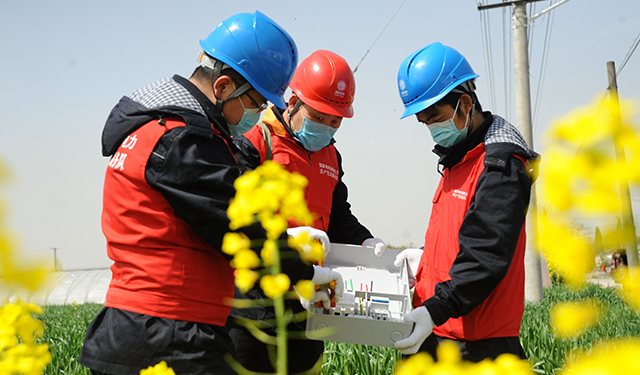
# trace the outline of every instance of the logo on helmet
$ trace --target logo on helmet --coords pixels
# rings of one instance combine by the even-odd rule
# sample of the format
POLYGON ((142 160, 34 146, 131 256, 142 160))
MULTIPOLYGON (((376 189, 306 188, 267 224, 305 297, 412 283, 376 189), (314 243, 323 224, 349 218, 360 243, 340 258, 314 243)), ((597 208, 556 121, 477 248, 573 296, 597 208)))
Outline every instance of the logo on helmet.
POLYGON ((406 89, 406 84, 404 80, 402 79, 401 78, 398 82, 398 84, 401 94, 402 97, 404 97, 408 95, 408 91, 404 89, 406 89))
POLYGON ((343 98, 345 95, 344 91, 347 87, 347 85, 345 81, 344 80, 340 80, 337 84, 337 90, 333 93, 337 96, 343 98))

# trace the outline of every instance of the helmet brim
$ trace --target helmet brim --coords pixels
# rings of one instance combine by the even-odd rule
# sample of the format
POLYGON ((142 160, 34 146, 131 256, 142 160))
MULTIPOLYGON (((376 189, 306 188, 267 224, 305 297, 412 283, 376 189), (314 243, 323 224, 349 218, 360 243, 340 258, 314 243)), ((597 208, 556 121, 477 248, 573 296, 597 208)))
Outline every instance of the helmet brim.
POLYGON ((436 96, 425 100, 418 100, 405 107, 404 111, 400 118, 403 119, 409 116, 414 115, 430 107, 438 102, 442 99, 453 90, 461 84, 469 80, 479 77, 479 75, 474 73, 462 77, 448 86, 445 90, 436 96))

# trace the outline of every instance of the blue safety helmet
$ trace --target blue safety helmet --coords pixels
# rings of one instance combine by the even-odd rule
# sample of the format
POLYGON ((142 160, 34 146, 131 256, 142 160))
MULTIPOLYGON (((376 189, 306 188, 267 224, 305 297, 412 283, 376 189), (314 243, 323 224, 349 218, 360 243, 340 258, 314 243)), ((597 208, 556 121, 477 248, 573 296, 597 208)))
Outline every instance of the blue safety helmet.
POLYGON ((253 13, 239 13, 221 22, 206 39, 200 40, 200 45, 208 55, 228 65, 244 77, 254 89, 279 108, 284 109, 286 105, 282 97, 291 79, 297 65, 298 54, 296 44, 288 33, 272 20, 261 12, 257 11, 253 13))
POLYGON ((428 45, 412 54, 403 61, 398 72, 398 84, 399 92, 405 108, 401 118, 416 114, 438 102, 456 87, 464 82, 478 77, 465 58, 455 49, 437 42, 428 45))

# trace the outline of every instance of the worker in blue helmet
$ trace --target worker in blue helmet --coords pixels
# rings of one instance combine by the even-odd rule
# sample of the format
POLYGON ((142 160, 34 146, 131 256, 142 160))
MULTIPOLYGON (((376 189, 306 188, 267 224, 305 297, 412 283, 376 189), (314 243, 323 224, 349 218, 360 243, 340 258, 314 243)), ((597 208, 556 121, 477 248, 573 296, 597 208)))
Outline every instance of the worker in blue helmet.
POLYGON ((407 356, 423 350, 436 358, 436 348, 442 340, 454 340, 460 347, 463 358, 470 361, 480 361, 485 358, 494 358, 503 353, 510 353, 526 358, 518 338, 524 306, 524 287, 525 219, 534 177, 530 170, 538 155, 528 147, 520 132, 505 119, 482 109, 475 92, 474 80, 478 77, 464 56, 454 49, 439 43, 433 43, 416 51, 403 61, 398 72, 398 89, 405 108, 402 118, 414 115, 419 122, 426 125, 435 143, 434 151, 439 157, 440 183, 436 190, 423 249, 405 249, 396 259, 397 266, 408 260, 414 276, 413 310, 405 315, 405 320, 416 324, 410 336, 395 343, 395 347, 407 356))
POLYGON ((198 59, 202 69, 198 73, 205 76, 210 75, 212 81, 211 88, 214 88, 213 77, 224 77, 224 73, 231 72, 230 93, 223 98, 214 94, 214 103, 217 109, 221 111, 227 121, 231 135, 241 135, 258 122, 261 111, 267 108, 267 100, 282 109, 286 107, 283 96, 297 65, 298 54, 296 45, 289 35, 278 25, 263 14, 257 11, 253 14, 243 13, 230 17, 213 30, 208 37, 199 42, 203 50, 198 59), (223 108, 226 102, 241 104, 243 111, 241 117, 228 114, 223 108), (233 100, 244 95, 251 101, 245 106, 243 100, 233 100))
MULTIPOLYGON (((232 306, 228 302, 234 295, 234 273, 229 256, 221 252, 223 235, 230 230, 227 209, 235 190, 233 184, 241 172, 233 153, 238 151, 230 138, 236 128, 255 125, 268 100, 284 109, 282 94, 289 83, 297 63, 297 49, 291 37, 270 18, 257 12, 237 14, 220 23, 208 37, 202 40, 198 66, 189 79, 175 75, 142 88, 120 100, 107 119, 102 136, 102 153, 110 159, 104 181, 102 224, 109 257, 113 260, 111 280, 104 307, 88 327, 79 362, 96 374, 130 375, 164 360, 177 374, 235 374, 224 356, 234 350, 224 327, 232 306)), ((282 269, 294 283, 301 279, 307 279, 323 285, 342 278, 332 270, 302 263, 295 250, 283 248, 293 256, 283 256, 282 269)), ((258 224, 241 230, 251 239, 265 239, 266 232, 258 224)))

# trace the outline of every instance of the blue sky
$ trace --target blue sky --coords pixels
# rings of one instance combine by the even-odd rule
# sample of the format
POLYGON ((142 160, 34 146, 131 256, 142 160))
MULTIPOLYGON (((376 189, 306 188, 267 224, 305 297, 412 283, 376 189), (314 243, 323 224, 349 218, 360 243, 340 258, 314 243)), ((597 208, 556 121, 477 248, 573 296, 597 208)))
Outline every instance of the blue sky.
MULTIPOLYGON (((356 76, 355 117, 344 121, 335 138, 341 153, 354 214, 377 236, 394 245, 421 245, 430 213, 431 199, 439 178, 428 130, 412 117, 399 120, 403 108, 396 86, 397 69, 404 58, 419 48, 437 40, 462 52, 480 76, 477 82, 479 98, 484 107, 515 122, 510 29, 510 8, 477 11, 477 0, 294 1, 249 1, 237 2, 205 1, 61 1, 53 2, 1 2, 0 7, 0 112, 0 159, 14 172, 11 184, 2 187, 5 223, 16 233, 22 253, 51 257, 54 246, 65 269, 109 266, 100 225, 103 174, 108 160, 100 154, 100 134, 108 113, 120 97, 158 79, 177 73, 187 77, 194 69, 199 48, 198 41, 208 35, 220 21, 235 13, 261 10, 288 31, 296 41, 301 59, 318 49, 329 49, 343 56, 353 68, 360 63, 356 76), (488 68, 482 20, 489 22, 492 69, 488 68)), ((606 62, 611 60, 620 65, 640 31, 640 3, 636 0, 573 0, 554 9, 552 27, 547 27, 548 15, 534 21, 531 32, 531 86, 534 99, 540 82, 542 87, 534 116, 534 150, 544 149, 542 137, 551 120, 603 96, 607 85, 606 62), (544 75, 540 75, 546 31, 550 30, 544 75)), ((617 78, 621 96, 640 100, 640 52, 636 52, 617 78)), ((557 2, 544 0, 528 7, 529 16, 557 2)))

